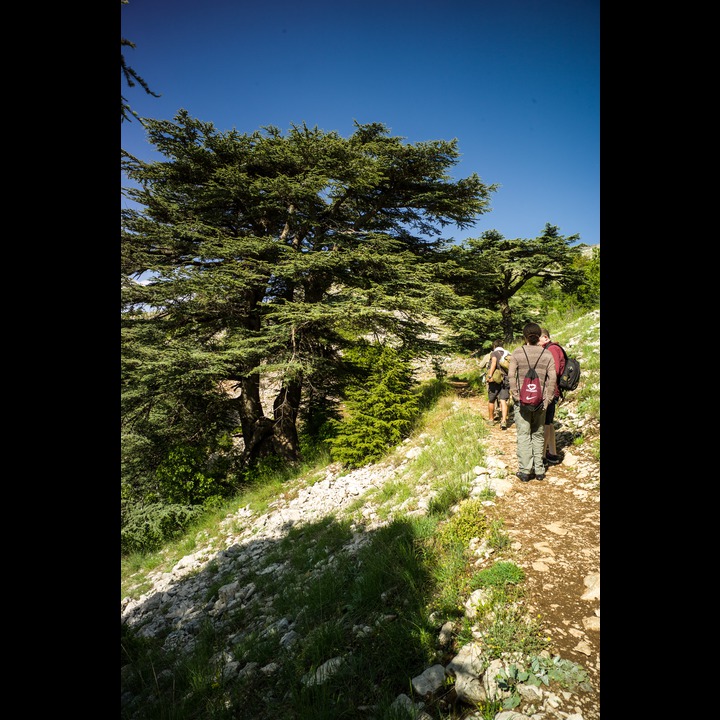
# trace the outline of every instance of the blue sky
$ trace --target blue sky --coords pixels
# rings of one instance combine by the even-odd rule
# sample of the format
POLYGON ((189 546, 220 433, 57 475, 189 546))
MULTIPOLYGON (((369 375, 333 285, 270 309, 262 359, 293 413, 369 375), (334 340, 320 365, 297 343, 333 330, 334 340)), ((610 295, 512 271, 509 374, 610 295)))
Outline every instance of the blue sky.
MULTIPOLYGON (((120 8, 121 35, 137 46, 124 49, 125 60, 161 98, 149 97, 139 85, 130 89, 122 79, 122 93, 139 116, 170 120, 181 109, 223 131, 253 132, 271 124, 285 133, 294 123, 351 136, 354 123, 383 122, 392 134, 410 142, 457 139, 461 160, 450 172, 456 180, 476 172, 484 183, 501 185, 491 197, 491 211, 481 215, 472 229, 445 228, 444 235, 458 242, 493 228, 507 238, 532 238, 540 235, 546 222, 557 225, 562 235, 580 234, 580 242, 595 246, 600 240, 600 0, 235 0, 131 0, 120 8)), ((141 125, 135 120, 121 123, 121 147, 144 160, 161 159, 147 142, 141 125)))

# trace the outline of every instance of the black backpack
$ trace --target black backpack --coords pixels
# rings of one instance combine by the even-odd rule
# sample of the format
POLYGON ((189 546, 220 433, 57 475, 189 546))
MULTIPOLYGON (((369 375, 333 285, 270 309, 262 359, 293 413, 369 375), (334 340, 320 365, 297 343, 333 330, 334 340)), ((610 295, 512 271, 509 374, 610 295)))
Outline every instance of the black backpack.
POLYGON ((576 358, 572 358, 568 356, 564 348, 558 343, 550 343, 558 346, 562 350, 565 360, 565 364, 563 372, 557 379, 557 385, 561 392, 568 391, 572 391, 576 389, 579 383, 581 373, 580 368, 580 363, 576 358))
MULTIPOLYGON (((543 387, 537 374, 535 369, 545 349, 544 346, 534 365, 528 368, 521 384, 518 382, 519 389, 518 392, 521 406, 526 407, 532 410, 536 410, 543 407, 543 387)), ((523 346, 522 350, 529 364, 529 359, 523 346)))

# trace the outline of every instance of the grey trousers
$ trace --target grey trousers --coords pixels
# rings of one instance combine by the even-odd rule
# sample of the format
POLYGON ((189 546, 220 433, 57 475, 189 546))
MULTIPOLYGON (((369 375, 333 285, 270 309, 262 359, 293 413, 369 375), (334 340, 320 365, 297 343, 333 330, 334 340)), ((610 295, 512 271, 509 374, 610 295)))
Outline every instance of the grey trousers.
POLYGON ((529 474, 534 471, 537 476, 545 473, 543 460, 545 408, 532 411, 516 403, 514 407, 514 421, 516 426, 518 471, 529 474))

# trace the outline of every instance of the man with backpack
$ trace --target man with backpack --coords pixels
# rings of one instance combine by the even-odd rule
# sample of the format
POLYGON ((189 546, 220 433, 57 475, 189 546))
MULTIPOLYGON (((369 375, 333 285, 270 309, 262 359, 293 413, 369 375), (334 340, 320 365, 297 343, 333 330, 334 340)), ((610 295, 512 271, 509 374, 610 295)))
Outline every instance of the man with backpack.
POLYGON ((523 482, 527 482, 534 476, 538 480, 544 480, 545 475, 544 454, 544 431, 546 410, 552 402, 555 395, 557 373, 552 354, 538 344, 542 331, 538 323, 527 323, 523 329, 524 344, 514 350, 510 357, 508 374, 511 395, 514 401, 517 444, 518 471, 515 475, 523 482))
POLYGON ((507 377, 508 367, 507 361, 509 354, 502 346, 500 339, 492 342, 493 348, 490 358, 487 374, 488 400, 488 420, 490 425, 494 425, 495 407, 496 400, 500 404, 501 414, 501 430, 507 430, 507 424, 509 391, 509 385, 507 377))
MULTIPOLYGON (((544 454, 545 462, 549 465, 555 465, 561 462, 557 453, 554 422, 554 418, 556 407, 561 395, 559 386, 556 386, 554 398, 546 410, 545 416, 544 435, 544 454)), ((566 354, 563 349, 558 343, 551 341, 549 330, 542 328, 540 337, 539 345, 549 351, 552 355, 554 360, 557 378, 560 378, 565 368, 566 362, 566 354)))

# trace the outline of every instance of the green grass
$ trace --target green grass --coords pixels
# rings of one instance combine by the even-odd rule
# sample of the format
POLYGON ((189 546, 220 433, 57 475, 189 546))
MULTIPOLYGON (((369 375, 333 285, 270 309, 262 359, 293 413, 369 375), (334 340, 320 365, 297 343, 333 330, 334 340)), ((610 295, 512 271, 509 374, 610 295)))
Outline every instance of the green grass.
MULTIPOLYGON (((570 688, 587 681, 583 668, 559 659, 539 666, 537 659, 548 643, 535 619, 526 617, 523 602, 524 572, 507 559, 511 544, 500 520, 487 517, 481 501, 494 497, 489 489, 479 498, 468 497, 473 466, 485 464, 487 428, 480 415, 454 393, 441 394, 436 384, 412 439, 423 449, 411 462, 404 462, 404 444, 388 455, 387 461, 403 469, 390 481, 365 493, 344 511, 289 529, 263 557, 264 567, 281 566, 283 571, 263 573, 261 568, 245 567, 230 575, 211 562, 206 571, 215 574, 203 602, 215 602, 222 586, 234 581, 257 588, 251 600, 228 610, 221 626, 205 621, 192 646, 162 647, 166 637, 146 638, 124 626, 121 630, 122 689, 136 699, 123 705, 122 720, 182 720, 196 718, 264 720, 279 717, 314 720, 358 717, 358 706, 374 706, 373 717, 383 720, 399 717, 390 705, 401 691, 411 696, 410 679, 435 663, 450 660, 439 656, 436 641, 440 625, 451 619, 459 625, 453 653, 479 632, 488 661, 517 652, 550 678, 570 688), (494 550, 492 563, 478 570, 467 545, 476 537, 494 550), (330 658, 343 658, 335 672, 322 686, 305 682, 330 658), (484 596, 472 625, 464 615, 464 602, 478 588, 484 596), (231 663, 255 669, 228 682, 222 670, 231 663), (408 515, 428 489, 434 494, 425 515, 408 515), (363 508, 372 508, 386 524, 372 529, 364 523, 363 508), (282 620, 289 621, 301 640, 287 648, 280 641, 287 630, 282 620)), ((318 465, 287 474, 259 476, 252 488, 198 522, 189 533, 157 552, 121 559, 122 596, 137 597, 151 588, 150 573, 169 572, 180 558, 202 547, 223 549, 226 534, 239 533, 281 495, 289 500, 300 486, 313 484, 325 476, 324 466, 318 465), (236 514, 239 507, 253 513, 249 521, 236 514)), ((583 378, 577 391, 579 404, 599 422, 599 364, 597 319, 569 319, 566 326, 550 317, 547 323, 558 342, 576 341, 570 353, 581 357, 583 378)), ((502 709, 498 703, 486 703, 477 710, 487 719, 502 709)), ((426 710, 441 718, 459 717, 431 705, 426 710)), ((599 457, 599 438, 577 437, 576 442, 589 442, 599 457)))

